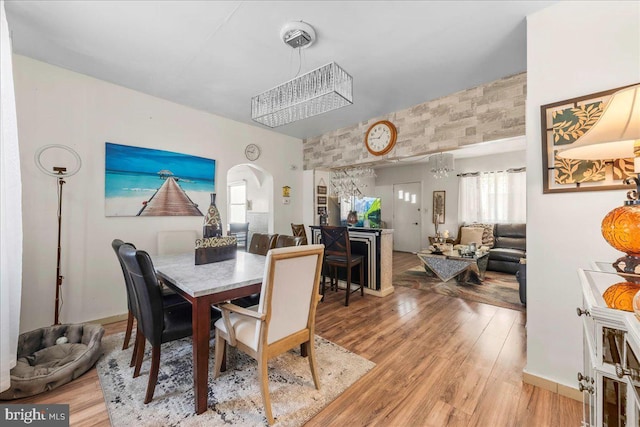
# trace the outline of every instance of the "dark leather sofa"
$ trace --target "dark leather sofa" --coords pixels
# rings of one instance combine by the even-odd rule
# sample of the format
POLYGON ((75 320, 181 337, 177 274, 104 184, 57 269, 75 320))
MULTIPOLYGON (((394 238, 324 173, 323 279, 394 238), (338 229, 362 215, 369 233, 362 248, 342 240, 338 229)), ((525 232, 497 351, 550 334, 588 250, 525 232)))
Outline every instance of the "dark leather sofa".
POLYGON ((526 257, 526 224, 522 223, 512 223, 508 224, 495 224, 493 233, 494 235, 494 245, 489 252, 488 270, 503 272, 514 274, 518 271, 520 263, 520 259, 526 257))

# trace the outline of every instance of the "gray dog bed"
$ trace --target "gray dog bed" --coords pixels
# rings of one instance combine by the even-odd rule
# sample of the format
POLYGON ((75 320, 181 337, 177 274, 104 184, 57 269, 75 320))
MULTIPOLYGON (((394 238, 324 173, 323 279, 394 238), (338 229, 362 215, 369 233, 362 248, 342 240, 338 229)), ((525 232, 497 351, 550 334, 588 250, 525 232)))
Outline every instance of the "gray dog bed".
POLYGON ((54 389, 75 379, 91 368, 102 354, 101 347, 101 341, 104 331, 102 326, 94 324, 67 324, 46 327, 21 334, 18 340, 17 363, 10 373, 11 387, 0 394, 0 400, 8 400, 20 398, 37 394, 54 389), (56 340, 61 337, 67 337, 68 343, 56 344, 56 340))

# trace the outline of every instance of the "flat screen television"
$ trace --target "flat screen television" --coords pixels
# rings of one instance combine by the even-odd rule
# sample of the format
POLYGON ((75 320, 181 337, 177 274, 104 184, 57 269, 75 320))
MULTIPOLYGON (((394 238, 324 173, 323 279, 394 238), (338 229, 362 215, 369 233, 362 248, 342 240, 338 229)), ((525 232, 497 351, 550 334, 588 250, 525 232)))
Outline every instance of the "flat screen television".
MULTIPOLYGON (((381 218, 381 199, 378 197, 363 197, 359 199, 355 198, 355 206, 354 210, 357 212, 358 222, 353 226, 358 227, 364 227, 366 219, 368 222, 368 227, 373 228, 380 228, 381 218)), ((348 214, 351 209, 351 201, 346 202, 343 200, 341 204, 341 223, 346 226, 346 219, 348 214)))

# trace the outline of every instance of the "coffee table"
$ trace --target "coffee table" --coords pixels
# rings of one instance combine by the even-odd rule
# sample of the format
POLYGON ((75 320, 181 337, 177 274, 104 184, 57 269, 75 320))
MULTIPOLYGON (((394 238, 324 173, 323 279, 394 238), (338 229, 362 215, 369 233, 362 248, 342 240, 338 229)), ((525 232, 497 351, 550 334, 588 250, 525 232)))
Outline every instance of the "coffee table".
POLYGON ((417 255, 424 265, 425 271, 429 274, 435 275, 441 280, 446 282, 455 277, 457 281, 462 283, 469 282, 481 284, 487 267, 489 252, 478 253, 468 256, 461 256, 457 251, 453 251, 438 253, 433 253, 429 251, 421 251, 417 255))

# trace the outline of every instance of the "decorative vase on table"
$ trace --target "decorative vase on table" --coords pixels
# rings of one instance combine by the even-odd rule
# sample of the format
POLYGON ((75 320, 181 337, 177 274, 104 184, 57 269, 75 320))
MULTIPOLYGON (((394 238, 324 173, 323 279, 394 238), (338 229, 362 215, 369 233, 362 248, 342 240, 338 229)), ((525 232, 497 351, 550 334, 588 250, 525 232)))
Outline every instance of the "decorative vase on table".
POLYGON ((204 219, 203 234, 203 238, 216 237, 222 237, 222 226, 220 214, 215 203, 216 193, 211 193, 211 202, 204 219))

